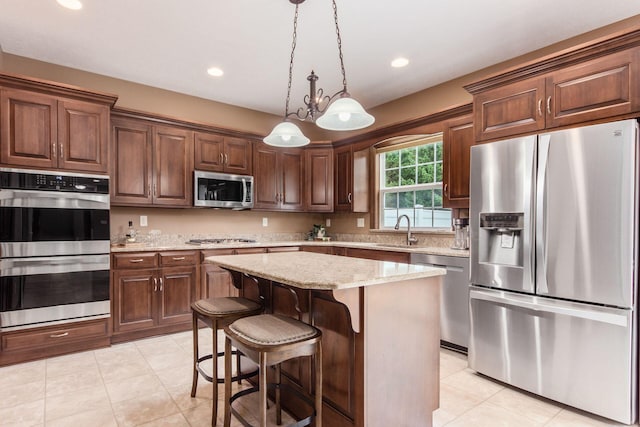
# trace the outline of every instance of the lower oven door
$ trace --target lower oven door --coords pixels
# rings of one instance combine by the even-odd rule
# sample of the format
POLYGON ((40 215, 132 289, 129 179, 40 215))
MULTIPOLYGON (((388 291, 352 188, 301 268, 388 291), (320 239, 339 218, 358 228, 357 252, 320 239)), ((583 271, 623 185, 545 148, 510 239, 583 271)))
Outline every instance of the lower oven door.
POLYGON ((109 288, 109 254, 87 255, 0 259, 0 330, 5 331, 37 326, 85 320, 89 318, 108 317, 110 313, 109 288))

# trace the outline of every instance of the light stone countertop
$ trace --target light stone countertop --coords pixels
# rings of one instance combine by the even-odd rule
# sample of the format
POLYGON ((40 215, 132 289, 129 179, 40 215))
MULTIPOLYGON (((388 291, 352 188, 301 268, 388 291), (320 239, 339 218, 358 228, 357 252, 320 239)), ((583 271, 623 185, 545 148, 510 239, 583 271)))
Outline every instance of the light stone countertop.
POLYGON ((307 252, 286 252, 282 253, 271 253, 205 257, 205 262, 213 263, 226 268, 258 277, 303 289, 328 290, 339 290, 407 280, 440 276, 446 274, 445 269, 424 266, 330 255, 307 252))
POLYGON ((248 243, 231 243, 194 245, 179 241, 177 242, 159 244, 147 243, 138 243, 131 245, 111 245, 111 252, 159 251, 178 250, 203 250, 218 249, 241 248, 264 247, 305 246, 325 246, 355 248, 371 249, 385 251, 407 252, 409 253, 439 255, 461 257, 469 257, 469 250, 458 250, 445 247, 427 246, 411 246, 382 243, 360 242, 334 241, 323 242, 319 241, 280 241, 248 243))

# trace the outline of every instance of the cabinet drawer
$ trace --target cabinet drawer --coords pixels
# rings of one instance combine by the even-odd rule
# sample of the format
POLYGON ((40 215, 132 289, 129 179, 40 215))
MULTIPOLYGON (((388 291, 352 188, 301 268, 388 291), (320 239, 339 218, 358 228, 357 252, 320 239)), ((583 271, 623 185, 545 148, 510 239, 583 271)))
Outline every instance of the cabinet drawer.
POLYGON ((160 252, 160 266, 174 266, 189 265, 193 265, 198 263, 198 253, 195 251, 174 251, 170 252, 160 252))
POLYGON ((298 246, 285 246, 281 247, 271 247, 267 248, 267 252, 271 253, 278 252, 289 252, 300 251, 300 247, 298 246))
POLYGON ((114 254, 113 263, 112 268, 117 269, 140 268, 148 268, 157 267, 158 263, 156 253, 128 253, 124 254, 114 254))
POLYGON ((92 321, 69 325, 62 325, 58 327, 49 327, 45 329, 31 330, 27 330, 7 333, 2 336, 2 347, 3 351, 12 351, 38 347, 45 347, 63 344, 74 341, 95 337, 106 337, 108 334, 108 319, 104 319, 99 321, 92 321))
POLYGON ((237 254, 251 254, 264 253, 266 252, 266 248, 258 248, 254 247, 252 248, 237 248, 234 250, 236 255, 237 254))
POLYGON ((201 259, 200 257, 201 262, 204 262, 205 258, 212 256, 232 255, 236 253, 235 252, 234 249, 230 248, 225 248, 227 249, 223 249, 203 250, 201 252, 201 259))

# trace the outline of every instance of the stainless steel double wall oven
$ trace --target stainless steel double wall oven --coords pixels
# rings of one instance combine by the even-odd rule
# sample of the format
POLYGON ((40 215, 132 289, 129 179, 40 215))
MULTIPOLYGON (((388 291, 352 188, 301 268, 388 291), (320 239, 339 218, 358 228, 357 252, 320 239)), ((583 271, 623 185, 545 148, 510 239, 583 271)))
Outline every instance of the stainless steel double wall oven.
POLYGON ((105 317, 110 316, 109 285, 109 263, 110 240, 109 215, 109 180, 106 176, 0 168, 0 329, 4 331, 105 317))

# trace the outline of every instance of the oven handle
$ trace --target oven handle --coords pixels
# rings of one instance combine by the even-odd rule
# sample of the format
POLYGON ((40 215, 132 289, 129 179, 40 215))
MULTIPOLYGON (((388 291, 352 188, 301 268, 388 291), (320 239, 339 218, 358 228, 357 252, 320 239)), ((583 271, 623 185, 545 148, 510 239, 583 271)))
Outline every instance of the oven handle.
POLYGON ((0 207, 15 207, 77 209, 109 209, 110 205, 109 194, 58 192, 26 190, 0 189, 0 207))
POLYGON ((45 257, 15 258, 0 259, 0 277, 42 274, 64 273, 86 271, 92 271, 109 270, 110 267, 109 254, 103 254, 101 255, 65 256, 45 257))

